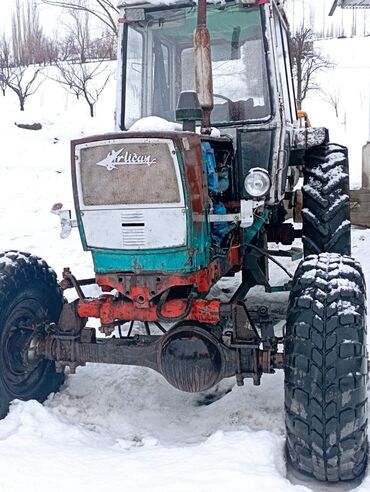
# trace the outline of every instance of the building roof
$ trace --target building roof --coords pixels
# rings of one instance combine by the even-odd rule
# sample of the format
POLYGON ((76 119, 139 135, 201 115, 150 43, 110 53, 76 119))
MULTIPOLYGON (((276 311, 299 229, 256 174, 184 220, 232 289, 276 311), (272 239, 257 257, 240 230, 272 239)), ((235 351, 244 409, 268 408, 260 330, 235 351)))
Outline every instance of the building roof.
POLYGON ((335 11, 336 7, 347 8, 370 8, 370 0, 334 0, 334 2, 329 14, 330 16, 333 15, 334 11, 335 11))

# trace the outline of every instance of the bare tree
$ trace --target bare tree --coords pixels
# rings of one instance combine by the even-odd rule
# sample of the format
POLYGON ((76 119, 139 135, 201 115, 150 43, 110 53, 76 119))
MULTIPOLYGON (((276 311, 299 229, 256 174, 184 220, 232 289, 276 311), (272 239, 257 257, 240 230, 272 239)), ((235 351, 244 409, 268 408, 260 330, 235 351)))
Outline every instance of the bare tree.
POLYGON ((81 61, 81 63, 85 63, 90 60, 95 60, 108 59, 112 60, 116 58, 116 45, 117 37, 106 27, 99 37, 93 38, 91 36, 90 15, 84 11, 71 11, 69 17, 69 21, 65 23, 66 31, 66 35, 62 44, 62 55, 61 59, 66 60, 81 61))
POLYGON ((0 40, 0 88, 4 97, 6 94, 6 88, 7 88, 10 75, 11 59, 10 42, 3 33, 0 40))
POLYGON ((333 107, 337 118, 339 117, 339 113, 338 109, 340 101, 340 96, 341 96, 339 88, 335 89, 331 88, 326 90, 321 90, 321 95, 322 99, 333 107))
POLYGON ((53 64, 59 59, 60 53, 60 45, 58 40, 55 36, 55 39, 47 38, 44 45, 43 50, 44 65, 49 64, 47 65, 51 65, 53 64))
POLYGON ((90 29, 89 16, 86 11, 82 11, 72 10, 70 13, 70 22, 68 22, 66 26, 68 31, 68 37, 71 43, 70 44, 73 49, 72 53, 80 58, 81 63, 86 63, 89 57, 89 50, 91 45, 90 34, 90 29))
POLYGON ((103 60, 99 62, 86 63, 69 61, 59 62, 56 64, 58 72, 56 78, 51 77, 62 85, 66 91, 78 97, 83 96, 89 107, 90 116, 95 117, 95 105, 106 86, 112 73, 107 73, 107 64, 103 60))
POLYGON ((32 95, 36 93, 43 81, 44 80, 40 80, 41 69, 36 69, 25 67, 13 66, 9 71, 9 78, 7 81, 7 86, 16 94, 18 98, 21 111, 24 111, 26 99, 27 99, 32 95))
POLYGON ((74 37, 70 34, 66 34, 63 39, 59 41, 59 47, 58 45, 59 51, 57 60, 61 61, 72 60, 77 60, 81 57, 79 57, 74 37))
MULTIPOLYGON (((106 60, 112 45, 104 41, 104 35, 99 40, 90 38, 90 17, 87 11, 83 10, 70 10, 70 22, 66 24, 67 29, 60 54, 60 60, 56 61, 57 75, 54 77, 49 75, 50 78, 58 82, 70 93, 74 95, 79 99, 81 95, 85 100, 89 107, 90 116, 93 117, 95 113, 95 105, 107 84, 111 74, 109 71, 108 64, 103 60, 106 60), (93 59, 98 61, 91 62, 93 59)), ((109 34, 110 38, 115 38, 114 34, 109 34)))
POLYGON ((19 102, 20 110, 24 111, 26 100, 37 91, 42 82, 40 75, 42 69, 28 66, 42 60, 42 50, 44 38, 40 27, 36 3, 35 0, 30 0, 26 7, 18 0, 16 0, 15 9, 12 16, 11 35, 11 43, 4 33, 0 39, 0 86, 4 96, 7 87, 17 95, 19 102))
POLYGON ((318 86, 315 84, 314 77, 317 73, 325 69, 331 68, 333 65, 331 61, 320 53, 321 52, 314 47, 313 33, 311 29, 301 26, 296 32, 291 42, 291 46, 293 66, 296 84, 296 88, 297 106, 299 110, 302 109, 302 103, 309 91, 318 89, 318 86))
POLYGON ((45 50, 46 39, 41 28, 36 0, 30 0, 25 3, 21 3, 20 0, 16 0, 15 9, 12 15, 11 29, 13 56, 15 63, 20 66, 28 66, 32 64, 38 64, 42 63, 45 50))
POLYGON ((118 34, 117 19, 117 15, 119 12, 115 5, 116 4, 115 0, 95 0, 92 4, 87 0, 40 0, 45 4, 62 8, 68 9, 72 11, 78 11, 87 13, 92 15, 105 25, 108 28, 117 36, 118 34))
POLYGON ((0 72, 0 88, 4 97, 5 97, 6 93, 6 90, 7 86, 6 81, 3 74, 1 73, 1 69, 0 72))
POLYGON ((90 54, 91 58, 96 59, 103 59, 116 60, 117 56, 117 37, 109 29, 105 28, 102 32, 100 36, 96 38, 91 41, 90 54))

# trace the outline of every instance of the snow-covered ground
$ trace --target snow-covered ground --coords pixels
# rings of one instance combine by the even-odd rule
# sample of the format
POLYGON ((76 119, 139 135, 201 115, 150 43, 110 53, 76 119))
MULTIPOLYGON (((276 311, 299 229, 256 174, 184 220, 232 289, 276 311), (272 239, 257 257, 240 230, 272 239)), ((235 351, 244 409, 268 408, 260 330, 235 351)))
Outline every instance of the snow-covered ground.
MULTIPOLYGON (((173 389, 159 375, 146 369, 98 365, 78 369, 77 375, 68 377, 62 392, 53 396, 42 406, 35 401, 14 403, 8 416, 0 424, 0 490, 7 492, 59 491, 100 492, 104 490, 134 492, 224 492, 228 490, 300 492, 314 490, 348 490, 358 485, 328 488, 295 476, 285 467, 284 446, 283 373, 263 377, 262 386, 256 389, 249 380, 242 389, 236 386, 233 379, 222 382, 217 388, 202 395, 189 395, 173 389)), ((15 249, 30 251, 43 257, 59 273, 67 264, 78 277, 92 276, 91 255, 82 251, 77 231, 64 241, 60 240, 58 219, 49 212, 54 202, 63 202, 66 208, 73 208, 69 167, 69 140, 83 135, 113 130, 114 82, 109 85, 97 107, 98 118, 90 119, 84 102, 73 99, 50 81, 46 81, 39 94, 28 99, 24 115, 16 110, 16 101, 12 94, 0 98, 0 129, 1 141, 0 164, 0 246, 2 250, 15 249), (43 122, 42 131, 33 132, 16 128, 14 122, 43 122)), ((367 260, 370 241, 370 231, 354 229, 354 254, 362 263, 370 283, 370 265, 367 260)), ((271 304, 277 313, 285 313, 287 295, 276 295, 271 304)), ((370 473, 356 491, 370 491, 370 473)), ((284 276, 273 268, 274 283, 284 280, 284 276)), ((224 280, 221 287, 227 287, 230 281, 224 280)), ((287 263, 292 272, 296 265, 287 263)))

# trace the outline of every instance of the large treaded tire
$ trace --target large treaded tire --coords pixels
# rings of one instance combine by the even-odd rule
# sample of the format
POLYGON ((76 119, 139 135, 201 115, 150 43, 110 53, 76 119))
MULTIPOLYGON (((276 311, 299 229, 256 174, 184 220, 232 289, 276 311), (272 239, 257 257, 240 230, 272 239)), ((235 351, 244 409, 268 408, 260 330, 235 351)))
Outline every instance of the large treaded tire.
POLYGON ((305 257, 311 254, 319 254, 323 252, 333 252, 345 255, 351 255, 351 231, 349 185, 348 149, 336 144, 324 144, 311 148, 306 152, 304 169, 303 204, 302 216, 303 222, 303 241, 305 257))
POLYGON ((323 481, 335 482, 355 479, 361 476, 366 468, 368 444, 367 439, 367 390, 366 311, 366 290, 364 277, 360 265, 351 258, 332 253, 308 257, 300 265, 295 275, 289 303, 285 347, 285 396, 287 447, 288 458, 295 469, 323 481))
MULTIPOLYGON (((57 392, 64 380, 64 375, 56 372, 54 362, 36 357, 32 362, 24 355, 29 353, 30 344, 35 338, 35 331, 29 328, 28 325, 43 322, 57 322, 63 305, 63 295, 57 281, 55 272, 40 258, 30 254, 14 251, 10 251, 0 254, 0 418, 4 418, 8 411, 9 403, 14 399, 28 400, 33 399, 43 402, 51 392, 57 392)), ((43 336, 43 330, 42 326, 38 328, 37 337, 43 336)))

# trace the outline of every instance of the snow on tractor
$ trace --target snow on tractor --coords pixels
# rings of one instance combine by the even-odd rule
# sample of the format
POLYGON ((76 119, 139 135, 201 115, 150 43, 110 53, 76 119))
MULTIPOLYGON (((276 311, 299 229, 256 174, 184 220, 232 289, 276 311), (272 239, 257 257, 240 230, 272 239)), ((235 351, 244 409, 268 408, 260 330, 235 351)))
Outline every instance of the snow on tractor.
POLYGON ((367 410, 366 289, 360 265, 351 258, 348 149, 330 142, 325 128, 299 128, 290 66, 288 29, 283 9, 276 0, 227 1, 220 4, 193 3, 182 0, 177 3, 122 5, 116 133, 72 141, 72 178, 77 220, 71 220, 71 213, 56 205, 53 211, 60 216, 63 237, 77 225, 84 250, 92 252, 96 278, 78 280, 67 267, 60 283, 45 261, 30 254, 12 251, 0 255, 0 409, 5 417, 11 399, 43 399, 61 387, 66 367, 72 374, 77 367, 91 362, 143 366, 159 372, 174 388, 189 392, 207 391, 224 378, 235 376, 238 386, 248 377, 258 386, 263 374, 285 370, 285 396, 287 456, 295 469, 327 482, 352 480, 363 475, 367 459, 367 410), (268 250, 268 243, 291 245, 296 238, 302 238, 304 257, 292 279, 280 290, 291 290, 285 332, 279 332, 266 306, 248 311, 245 301, 251 288, 261 284, 268 293, 279 290, 269 283, 268 260, 278 261, 272 254, 293 255, 296 250, 268 250), (211 287, 223 277, 235 277, 240 283, 227 303, 209 294, 211 287), (86 298, 82 287, 96 282, 103 293, 97 298, 86 298), (69 303, 63 299, 63 291, 74 287, 79 299, 69 303), (96 330, 88 326, 88 318, 97 318, 105 338, 97 337, 96 330), (285 219, 289 207, 293 210, 302 228, 285 219), (297 191, 299 177, 303 178, 303 188, 297 191))

